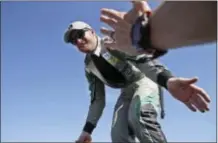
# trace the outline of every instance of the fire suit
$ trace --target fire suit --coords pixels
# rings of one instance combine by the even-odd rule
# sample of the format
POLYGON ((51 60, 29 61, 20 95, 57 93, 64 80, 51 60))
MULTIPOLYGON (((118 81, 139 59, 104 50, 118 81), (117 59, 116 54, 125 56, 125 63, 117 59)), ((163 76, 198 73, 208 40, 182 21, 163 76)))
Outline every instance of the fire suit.
POLYGON ((141 142, 166 142, 166 138, 161 129, 161 127, 157 119, 161 109, 160 99, 162 92, 162 87, 168 88, 166 86, 167 80, 172 76, 171 72, 165 68, 162 64, 158 63, 158 61, 150 60, 148 55, 129 56, 119 51, 114 50, 110 50, 104 46, 104 40, 99 37, 97 47, 94 52, 86 55, 85 62, 85 71, 89 87, 91 99, 88 115, 83 130, 91 134, 96 126, 103 112, 103 110, 106 104, 105 97, 105 85, 114 88, 120 88, 121 92, 114 109, 113 118, 111 128, 111 136, 112 142, 135 142, 136 137, 141 142))

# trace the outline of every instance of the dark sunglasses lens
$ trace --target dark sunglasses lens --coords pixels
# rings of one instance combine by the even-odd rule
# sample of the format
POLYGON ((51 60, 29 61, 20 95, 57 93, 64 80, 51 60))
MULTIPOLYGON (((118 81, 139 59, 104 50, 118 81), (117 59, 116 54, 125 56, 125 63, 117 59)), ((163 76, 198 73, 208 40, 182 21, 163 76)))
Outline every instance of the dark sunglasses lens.
POLYGON ((85 31, 84 30, 80 30, 79 32, 78 30, 77 37, 78 38, 80 39, 84 37, 85 33, 85 31))
POLYGON ((80 39, 84 37, 85 33, 85 31, 83 30, 77 30, 73 31, 71 35, 72 39, 71 42, 72 40, 72 44, 76 44, 77 39, 80 39))

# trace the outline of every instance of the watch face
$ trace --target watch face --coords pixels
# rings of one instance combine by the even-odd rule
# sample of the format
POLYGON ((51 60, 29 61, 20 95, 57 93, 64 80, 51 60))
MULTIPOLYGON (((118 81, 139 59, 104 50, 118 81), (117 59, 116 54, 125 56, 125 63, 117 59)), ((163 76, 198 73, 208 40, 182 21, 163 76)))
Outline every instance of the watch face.
POLYGON ((145 28, 148 22, 148 19, 147 14, 145 14, 141 16, 137 18, 137 19, 134 25, 133 25, 131 34, 132 42, 133 46, 137 49, 136 50, 142 51, 140 50, 144 50, 139 43, 140 39, 141 41, 142 36, 141 34, 142 28, 145 28))
POLYGON ((132 37, 134 42, 132 43, 137 44, 141 37, 141 35, 140 31, 141 25, 140 23, 136 23, 134 26, 133 30, 133 34, 132 37))
POLYGON ((140 51, 144 48, 141 48, 139 44, 138 44, 141 38, 141 31, 142 23, 141 25, 142 22, 138 20, 137 20, 135 24, 133 25, 131 39, 132 37, 132 43, 134 48, 138 51, 139 50, 140 51))
POLYGON ((150 36, 150 28, 149 26, 147 14, 145 14, 139 17, 138 18, 133 26, 131 36, 133 45, 137 51, 141 51, 140 52, 145 50, 145 49, 149 47, 150 46, 146 46, 150 44, 150 40, 149 42, 150 36))

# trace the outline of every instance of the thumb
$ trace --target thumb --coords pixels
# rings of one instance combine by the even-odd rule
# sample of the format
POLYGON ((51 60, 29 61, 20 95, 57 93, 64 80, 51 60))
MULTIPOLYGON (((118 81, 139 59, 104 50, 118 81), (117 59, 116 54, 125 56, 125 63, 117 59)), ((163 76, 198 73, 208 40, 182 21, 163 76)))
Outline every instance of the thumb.
POLYGON ((148 4, 145 0, 141 1, 132 1, 133 7, 133 8, 135 11, 139 11, 143 13, 149 11, 151 11, 151 9, 148 4))
POLYGON ((124 17, 125 20, 131 24, 133 24, 137 18, 137 17, 142 15, 143 14, 147 11, 146 8, 146 3, 147 5, 146 1, 131 1, 132 5, 132 9, 128 12, 127 13, 124 17))
POLYGON ((104 45, 106 48, 113 50, 115 49, 116 43, 114 42, 105 42, 104 45))
POLYGON ((193 84, 197 82, 198 80, 198 78, 196 77, 192 78, 186 79, 182 79, 183 83, 186 84, 193 84))

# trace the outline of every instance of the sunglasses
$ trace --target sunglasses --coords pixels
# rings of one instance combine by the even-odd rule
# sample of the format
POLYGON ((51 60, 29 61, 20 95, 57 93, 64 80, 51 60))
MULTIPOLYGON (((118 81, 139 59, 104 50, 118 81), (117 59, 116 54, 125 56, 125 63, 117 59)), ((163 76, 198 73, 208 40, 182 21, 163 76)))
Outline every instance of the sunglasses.
POLYGON ((76 30, 72 30, 71 34, 70 32, 70 38, 71 36, 70 42, 74 45, 76 45, 78 39, 80 39, 84 38, 86 30, 87 31, 91 29, 83 28, 85 29, 76 30))

